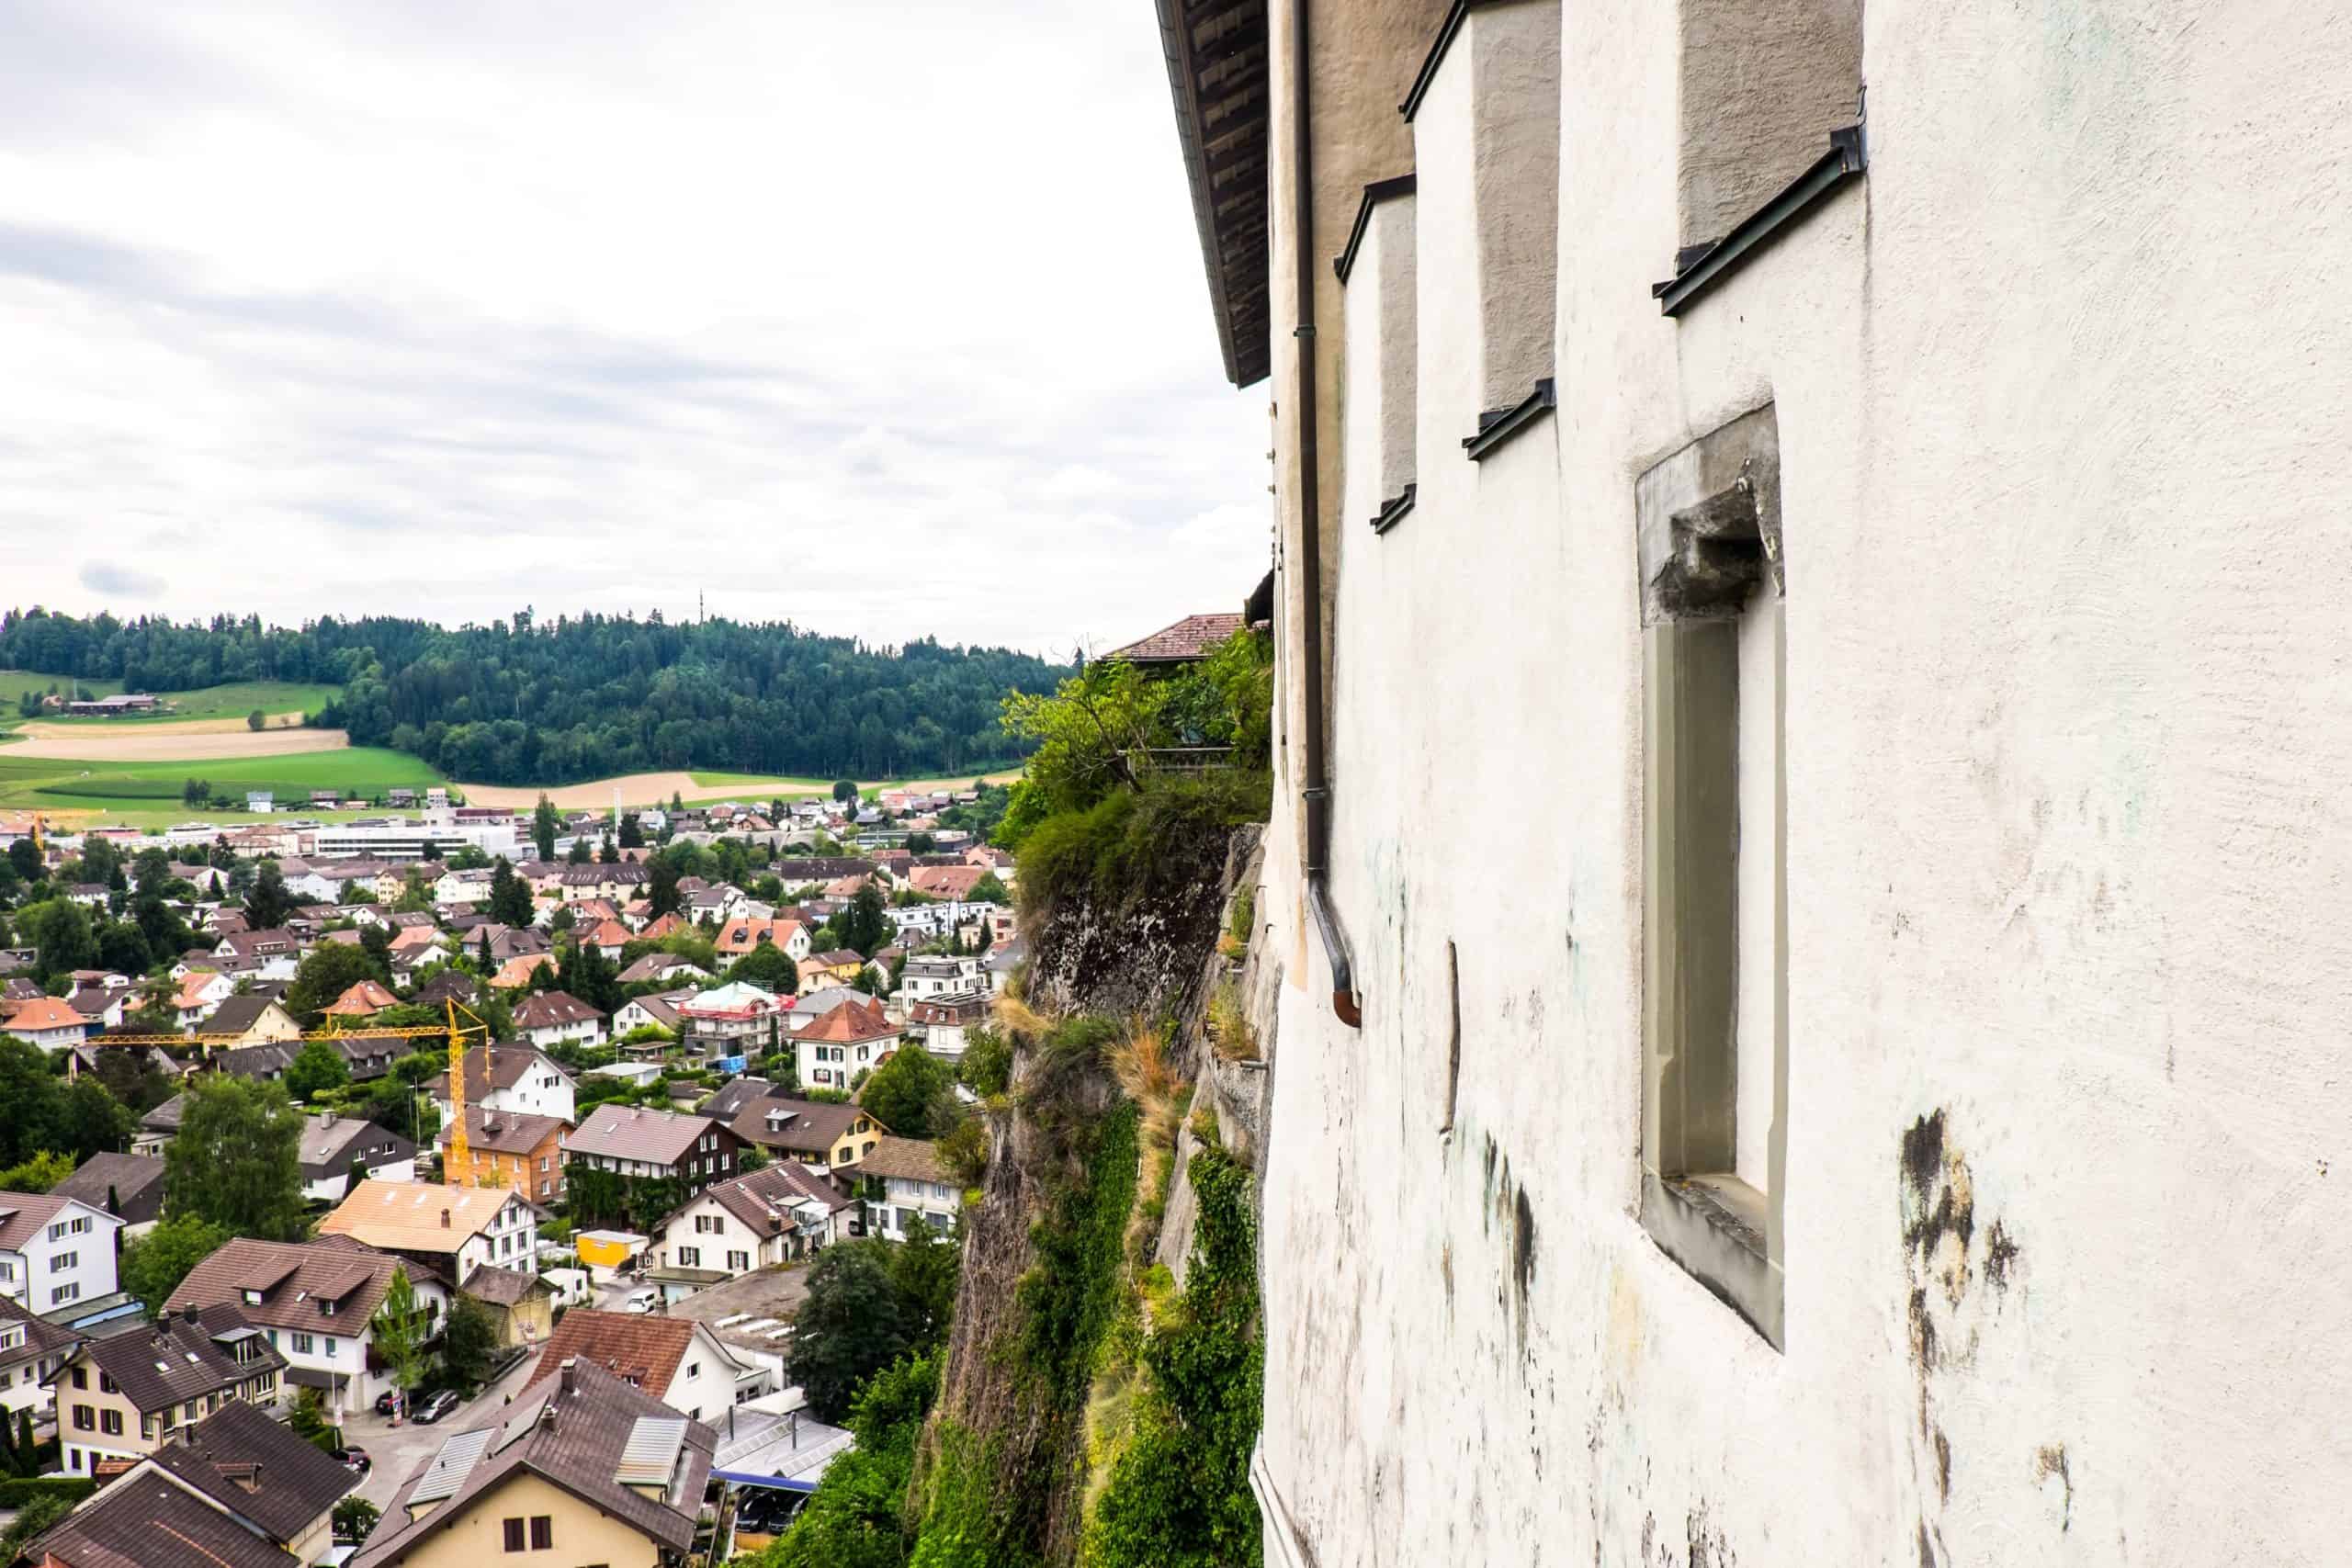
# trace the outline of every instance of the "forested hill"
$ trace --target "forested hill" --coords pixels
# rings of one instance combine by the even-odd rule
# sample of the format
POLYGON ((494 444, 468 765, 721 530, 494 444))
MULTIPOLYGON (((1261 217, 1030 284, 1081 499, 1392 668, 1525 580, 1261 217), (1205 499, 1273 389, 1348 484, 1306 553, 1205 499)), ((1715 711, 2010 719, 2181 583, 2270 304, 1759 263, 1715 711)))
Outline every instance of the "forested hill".
POLYGON ((0 667, 121 682, 129 691, 184 691, 233 681, 269 680, 340 684, 344 695, 311 722, 348 729, 355 744, 388 745, 415 754, 461 781, 549 784, 668 768, 869 777, 952 774, 1007 758, 1017 749, 998 725, 999 701, 1011 690, 1048 691, 1070 671, 1009 649, 944 646, 925 638, 891 652, 779 624, 694 623, 588 616, 536 623, 526 612, 497 625, 452 629, 410 618, 325 619, 297 629, 263 626, 257 618, 218 618, 207 624, 58 615, 38 610, 0 613, 0 667))

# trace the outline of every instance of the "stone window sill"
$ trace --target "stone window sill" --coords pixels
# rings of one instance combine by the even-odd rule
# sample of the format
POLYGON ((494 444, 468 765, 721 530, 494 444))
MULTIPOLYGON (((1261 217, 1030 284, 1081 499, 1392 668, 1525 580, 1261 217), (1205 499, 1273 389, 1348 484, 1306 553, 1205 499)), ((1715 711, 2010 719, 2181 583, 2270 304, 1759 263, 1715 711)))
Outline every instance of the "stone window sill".
POLYGON ((1688 1273, 1747 1321, 1774 1349, 1783 1349, 1783 1271, 1770 1259, 1766 1228, 1770 1205, 1767 1196, 1733 1175, 1715 1174, 1667 1178, 1645 1171, 1640 1220, 1656 1245, 1688 1273))

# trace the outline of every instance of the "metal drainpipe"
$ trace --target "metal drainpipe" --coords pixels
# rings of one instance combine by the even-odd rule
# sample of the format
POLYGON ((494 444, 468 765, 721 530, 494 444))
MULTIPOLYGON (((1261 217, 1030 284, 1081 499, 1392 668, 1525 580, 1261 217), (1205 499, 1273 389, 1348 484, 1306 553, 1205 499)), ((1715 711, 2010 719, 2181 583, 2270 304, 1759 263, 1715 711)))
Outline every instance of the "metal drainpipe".
POLYGON ((1327 773, 1319 527, 1319 488, 1312 201, 1308 0, 1292 0, 1294 127, 1294 236, 1299 321, 1294 334, 1298 355, 1304 624, 1305 785, 1302 794, 1306 818, 1307 897, 1331 973, 1333 1012, 1348 1027, 1362 1027, 1348 950, 1329 895, 1329 789, 1327 773))

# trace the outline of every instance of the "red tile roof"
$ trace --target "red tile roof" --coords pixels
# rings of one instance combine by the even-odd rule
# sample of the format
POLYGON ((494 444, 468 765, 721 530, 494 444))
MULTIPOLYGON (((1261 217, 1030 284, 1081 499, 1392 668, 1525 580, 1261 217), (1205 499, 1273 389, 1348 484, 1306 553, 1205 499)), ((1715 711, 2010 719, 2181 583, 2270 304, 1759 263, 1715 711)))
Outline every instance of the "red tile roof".
POLYGON ((1142 639, 1102 656, 1103 660, 1122 660, 1133 663, 1193 661, 1204 658, 1211 648, 1242 628, 1242 616, 1235 612, 1190 615, 1142 639))

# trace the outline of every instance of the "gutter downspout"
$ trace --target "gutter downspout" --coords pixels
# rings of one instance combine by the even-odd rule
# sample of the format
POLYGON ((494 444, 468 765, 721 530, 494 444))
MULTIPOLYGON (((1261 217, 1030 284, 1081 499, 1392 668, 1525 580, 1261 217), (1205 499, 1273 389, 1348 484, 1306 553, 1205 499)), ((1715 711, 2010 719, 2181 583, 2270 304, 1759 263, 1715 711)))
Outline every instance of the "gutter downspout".
POLYGON ((1294 333, 1298 354, 1302 526, 1303 653, 1305 693, 1305 804, 1306 894, 1331 974, 1333 1011, 1351 1029, 1362 1026, 1347 946, 1329 896, 1329 791, 1327 772, 1319 520, 1319 487, 1315 308, 1308 0, 1292 0, 1294 79, 1294 238, 1299 322, 1294 333))

